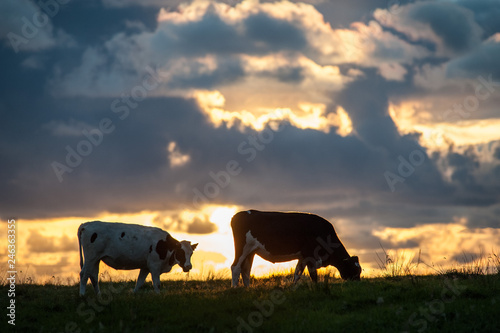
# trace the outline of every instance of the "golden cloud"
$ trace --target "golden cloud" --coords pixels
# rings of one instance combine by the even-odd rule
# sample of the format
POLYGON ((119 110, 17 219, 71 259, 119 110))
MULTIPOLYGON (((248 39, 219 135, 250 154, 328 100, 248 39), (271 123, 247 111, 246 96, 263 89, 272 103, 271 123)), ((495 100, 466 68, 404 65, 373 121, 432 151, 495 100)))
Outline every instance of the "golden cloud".
POLYGON ((498 249, 498 240, 500 236, 500 229, 489 228, 475 229, 465 227, 466 219, 457 217, 455 223, 445 224, 433 224, 417 226, 412 228, 394 228, 388 227, 373 232, 373 235, 379 238, 382 243, 387 242, 391 244, 416 243, 418 247, 414 247, 406 250, 421 250, 426 264, 440 266, 450 266, 457 262, 451 262, 450 258, 455 258, 463 253, 487 254, 492 253, 497 253, 498 249))

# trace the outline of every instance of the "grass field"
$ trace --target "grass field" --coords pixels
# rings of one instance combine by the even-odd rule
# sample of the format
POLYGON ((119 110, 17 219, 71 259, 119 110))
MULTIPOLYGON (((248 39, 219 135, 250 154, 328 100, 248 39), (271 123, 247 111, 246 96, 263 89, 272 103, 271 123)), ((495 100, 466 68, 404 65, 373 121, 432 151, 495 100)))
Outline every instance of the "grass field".
MULTIPOLYGON (((18 284, 15 291, 16 317, 16 332, 500 332, 500 274, 479 274, 457 271, 429 276, 389 276, 367 279, 357 282, 343 282, 328 275, 320 277, 319 284, 312 284, 307 276, 295 285, 291 283, 291 276, 280 275, 259 279, 253 279, 251 287, 231 289, 229 279, 215 279, 179 281, 162 281, 161 294, 155 294, 149 282, 137 295, 131 292, 135 282, 101 282, 102 297, 96 298, 91 287, 84 298, 78 297, 78 286, 52 285, 18 284)), ((0 332, 13 331, 12 326, 7 324, 8 317, 3 313, 0 332)), ((2 296, 2 307, 7 314, 5 301, 9 286, 4 285, 0 288, 2 296)))

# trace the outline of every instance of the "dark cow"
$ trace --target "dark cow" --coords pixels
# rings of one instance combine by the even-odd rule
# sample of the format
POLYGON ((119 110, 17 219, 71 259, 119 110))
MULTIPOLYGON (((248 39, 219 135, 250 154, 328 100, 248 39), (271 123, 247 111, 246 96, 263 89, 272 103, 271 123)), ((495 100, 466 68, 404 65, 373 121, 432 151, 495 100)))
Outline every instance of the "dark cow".
POLYGON ((343 279, 348 280, 360 280, 361 268, 357 256, 350 256, 339 239, 331 223, 317 215, 302 213, 263 212, 254 210, 240 212, 234 215, 231 221, 235 247, 235 260, 231 267, 232 275, 232 286, 237 287, 241 274, 245 287, 249 285, 250 272, 255 254, 273 263, 299 259, 295 270, 294 282, 298 281, 306 266, 313 281, 317 283, 317 268, 333 265, 338 269, 343 279))
POLYGON ((144 283, 147 276, 151 273, 154 289, 158 294, 160 283, 160 274, 169 272, 176 263, 183 268, 184 272, 188 272, 192 268, 191 257, 197 245, 187 241, 177 241, 167 232, 159 228, 143 226, 142 225, 94 221, 81 224, 78 230, 78 237, 80 252, 80 295, 84 295, 88 278, 90 278, 96 293, 100 293, 98 284, 99 264, 101 260, 109 266, 114 268, 123 270, 140 269, 140 271, 134 291, 138 290, 144 283), (85 257, 85 263, 83 263, 82 250, 85 257))

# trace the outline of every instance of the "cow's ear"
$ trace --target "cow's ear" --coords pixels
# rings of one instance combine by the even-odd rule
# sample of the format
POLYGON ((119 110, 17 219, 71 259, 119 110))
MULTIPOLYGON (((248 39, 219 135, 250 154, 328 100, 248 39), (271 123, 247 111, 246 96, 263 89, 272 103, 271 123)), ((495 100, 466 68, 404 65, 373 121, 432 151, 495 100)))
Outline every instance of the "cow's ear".
POLYGON ((191 245, 192 250, 194 251, 198 245, 198 243, 191 245))

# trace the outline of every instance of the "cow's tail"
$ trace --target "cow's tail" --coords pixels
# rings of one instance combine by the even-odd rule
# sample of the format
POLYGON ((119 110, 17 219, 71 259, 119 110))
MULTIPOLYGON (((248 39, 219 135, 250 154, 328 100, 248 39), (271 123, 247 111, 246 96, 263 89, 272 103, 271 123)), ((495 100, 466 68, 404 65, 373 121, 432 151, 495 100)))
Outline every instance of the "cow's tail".
POLYGON ((78 233, 78 240, 79 248, 80 264, 80 268, 83 268, 83 259, 82 252, 81 239, 81 235, 84 230, 83 224, 79 226, 78 233))

